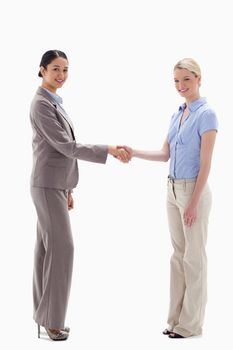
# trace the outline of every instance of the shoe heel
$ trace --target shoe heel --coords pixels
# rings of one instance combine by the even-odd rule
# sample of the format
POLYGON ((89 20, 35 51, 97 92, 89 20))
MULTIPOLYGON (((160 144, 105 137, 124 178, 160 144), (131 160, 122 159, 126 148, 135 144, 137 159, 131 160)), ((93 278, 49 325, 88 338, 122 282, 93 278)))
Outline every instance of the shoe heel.
POLYGON ((40 338, 40 325, 38 323, 38 338, 40 338))

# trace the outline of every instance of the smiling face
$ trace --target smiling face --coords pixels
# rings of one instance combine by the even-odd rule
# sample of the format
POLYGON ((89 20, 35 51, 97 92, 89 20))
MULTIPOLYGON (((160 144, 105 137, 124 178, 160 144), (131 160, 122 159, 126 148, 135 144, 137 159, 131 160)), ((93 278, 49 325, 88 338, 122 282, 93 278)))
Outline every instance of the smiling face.
POLYGON ((40 69, 43 78, 42 87, 43 87, 49 90, 55 94, 57 89, 62 87, 68 76, 68 62, 65 58, 61 57, 57 57, 49 64, 48 64, 46 68, 42 66, 40 69))
POLYGON ((185 98, 186 102, 191 102, 195 100, 200 98, 200 94, 199 90, 201 79, 201 77, 196 75, 188 70, 186 69, 182 69, 178 68, 174 70, 174 76, 175 86, 178 92, 181 96, 185 98))

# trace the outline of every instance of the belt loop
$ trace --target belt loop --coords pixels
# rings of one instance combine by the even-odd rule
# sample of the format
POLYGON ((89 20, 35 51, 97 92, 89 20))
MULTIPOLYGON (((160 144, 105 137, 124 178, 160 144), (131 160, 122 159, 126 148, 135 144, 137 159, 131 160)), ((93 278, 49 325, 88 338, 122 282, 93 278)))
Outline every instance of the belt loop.
POLYGON ((175 183, 174 179, 171 179, 172 184, 172 188, 174 196, 175 200, 176 198, 175 187, 175 183))
POLYGON ((185 193, 186 190, 186 178, 183 183, 183 189, 185 193))
POLYGON ((174 185, 175 183, 174 179, 172 177, 168 176, 168 181, 171 183, 172 189, 174 196, 174 197, 176 201, 175 187, 174 185))
POLYGON ((176 196, 174 183, 175 183, 173 179, 172 180, 172 186, 174 197, 176 200, 176 196))

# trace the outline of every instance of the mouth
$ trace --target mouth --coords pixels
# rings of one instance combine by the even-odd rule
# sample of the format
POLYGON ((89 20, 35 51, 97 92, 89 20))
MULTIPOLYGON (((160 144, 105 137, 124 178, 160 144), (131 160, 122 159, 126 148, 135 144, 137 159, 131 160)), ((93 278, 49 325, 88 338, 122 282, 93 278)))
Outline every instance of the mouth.
POLYGON ((60 84, 64 83, 64 80, 60 80, 56 79, 55 81, 60 84))
POLYGON ((188 88, 184 89, 180 89, 179 91, 180 93, 184 93, 188 91, 188 88))

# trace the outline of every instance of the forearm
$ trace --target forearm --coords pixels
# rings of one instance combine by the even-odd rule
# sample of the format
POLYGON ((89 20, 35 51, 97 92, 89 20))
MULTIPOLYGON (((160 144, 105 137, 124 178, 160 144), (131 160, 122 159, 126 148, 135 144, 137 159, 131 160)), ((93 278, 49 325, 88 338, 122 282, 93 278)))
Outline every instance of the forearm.
POLYGON ((210 130, 202 135, 201 145, 200 160, 200 168, 197 179, 194 191, 191 199, 191 203, 196 207, 198 203, 208 178, 211 166, 212 155, 216 136, 216 131, 214 130, 210 130))
POLYGON ((207 182, 210 170, 211 164, 209 163, 202 166, 201 167, 199 172, 198 175, 195 187, 193 194, 191 198, 191 203, 195 206, 197 206, 203 190, 207 182))
POLYGON ((106 145, 99 145, 83 144, 75 143, 73 146, 73 151, 71 155, 71 158, 76 158, 82 160, 98 163, 105 163, 107 158, 108 150, 108 146, 106 145))
POLYGON ((153 161, 159 161, 164 162, 168 161, 169 157, 167 153, 168 152, 162 151, 164 150, 155 151, 151 151, 137 150, 133 149, 133 151, 132 156, 134 157, 143 159, 153 161))

